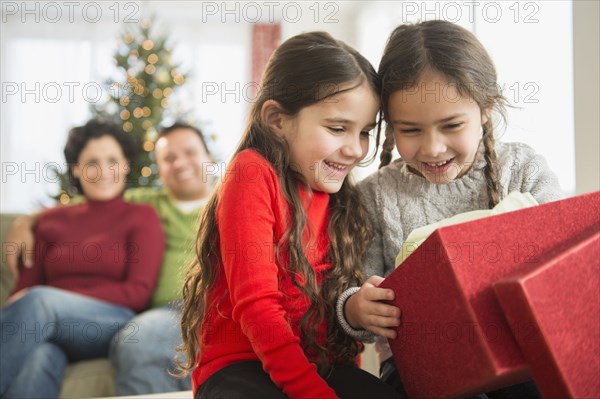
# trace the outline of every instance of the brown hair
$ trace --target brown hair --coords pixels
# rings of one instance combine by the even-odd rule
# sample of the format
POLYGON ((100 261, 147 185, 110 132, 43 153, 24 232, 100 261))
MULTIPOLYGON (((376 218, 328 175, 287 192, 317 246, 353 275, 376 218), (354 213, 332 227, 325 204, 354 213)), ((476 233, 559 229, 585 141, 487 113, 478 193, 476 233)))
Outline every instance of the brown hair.
MULTIPOLYGON (((302 243, 302 234, 306 225, 306 215, 298 193, 298 184, 304 184, 301 177, 290 165, 288 145, 284 139, 272 133, 260 118, 261 108, 266 101, 272 99, 279 103, 287 115, 294 116, 303 108, 366 82, 376 94, 380 93, 379 79, 372 65, 355 50, 324 32, 311 32, 298 35, 284 42, 273 54, 264 73, 258 97, 252 107, 245 132, 233 156, 250 147, 261 154, 275 169, 284 195, 291 209, 290 223, 277 246, 277 261, 280 266, 287 264, 293 283, 310 301, 310 308, 301 320, 301 343, 305 352, 316 353, 320 372, 325 372, 329 362, 352 362, 362 347, 344 332, 335 319, 334 305, 341 292, 363 280, 361 268, 371 237, 367 224, 366 212, 352 183, 346 179, 338 192, 330 196, 328 231, 330 237, 329 260, 333 263, 329 275, 318 288, 315 274, 305 255, 302 243), (322 321, 327 321, 328 328, 325 348, 317 342, 315 327, 322 321)), ((182 351, 187 355, 187 362, 178 366, 183 374, 193 368, 200 351, 200 329, 204 317, 209 310, 205 301, 220 273, 220 252, 218 246, 219 239, 215 212, 218 201, 218 189, 212 195, 201 216, 196 248, 197 258, 188 268, 183 289, 183 308, 181 324, 183 341, 182 351)))
MULTIPOLYGON (((380 159, 380 168, 390 163, 394 146, 393 128, 389 123, 389 97, 396 91, 410 89, 417 85, 422 74, 427 70, 442 73, 450 83, 455 84, 461 94, 465 94, 477 102, 481 110, 495 110, 504 120, 506 102, 497 83, 497 75, 493 62, 484 47, 471 32, 455 24, 440 20, 433 20, 414 24, 401 25, 393 31, 388 41, 381 60, 378 73, 382 82, 382 106, 385 119, 388 123, 380 159)), ((499 202, 499 186, 495 147, 494 124, 491 116, 483 126, 484 157, 486 162, 485 173, 490 209, 499 202)))

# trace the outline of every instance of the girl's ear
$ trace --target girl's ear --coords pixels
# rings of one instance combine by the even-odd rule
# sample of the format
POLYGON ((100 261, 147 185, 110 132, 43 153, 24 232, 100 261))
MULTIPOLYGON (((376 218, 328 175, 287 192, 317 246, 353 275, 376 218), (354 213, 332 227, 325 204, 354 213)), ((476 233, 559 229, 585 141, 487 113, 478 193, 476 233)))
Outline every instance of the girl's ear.
POLYGON ((266 126, 275 134, 283 138, 284 132, 284 128, 286 117, 283 108, 277 101, 273 100, 267 100, 261 107, 260 115, 262 123, 266 126))
POLYGON ((490 107, 483 109, 481 113, 481 125, 483 125, 488 121, 491 116, 492 109, 490 107))

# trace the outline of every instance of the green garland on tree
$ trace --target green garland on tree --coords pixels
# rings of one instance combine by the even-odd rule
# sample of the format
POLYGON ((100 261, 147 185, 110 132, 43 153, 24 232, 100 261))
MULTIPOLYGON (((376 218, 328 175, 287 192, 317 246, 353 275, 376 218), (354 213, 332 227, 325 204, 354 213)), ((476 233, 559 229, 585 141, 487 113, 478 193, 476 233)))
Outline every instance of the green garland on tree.
POLYGON ((130 187, 151 185, 157 178, 156 166, 151 156, 157 132, 156 128, 162 122, 165 110, 169 107, 169 98, 176 89, 185 82, 186 77, 179 69, 179 65, 171 64, 172 49, 167 46, 167 35, 152 36, 152 20, 146 18, 132 31, 123 33, 121 45, 114 56, 118 69, 124 80, 113 84, 110 93, 110 101, 101 108, 95 107, 99 115, 112 114, 113 120, 122 125, 124 131, 134 135, 140 151, 128 183, 130 187), (107 106, 111 103, 117 106, 107 106))
MULTIPOLYGON (((152 151, 157 134, 157 128, 163 120, 169 105, 169 100, 175 90, 186 81, 187 77, 171 60, 172 48, 167 44, 168 37, 162 34, 154 35, 152 19, 143 19, 141 23, 125 30, 120 39, 120 44, 114 55, 120 81, 114 82, 107 82, 109 97, 108 101, 100 105, 92 105, 91 109, 94 116, 111 120, 122 126, 124 131, 134 135, 139 152, 127 182, 127 187, 151 186, 158 179, 157 170, 152 151)), ((60 176, 61 193, 56 198, 65 204, 76 193, 69 189, 66 173, 60 176)))

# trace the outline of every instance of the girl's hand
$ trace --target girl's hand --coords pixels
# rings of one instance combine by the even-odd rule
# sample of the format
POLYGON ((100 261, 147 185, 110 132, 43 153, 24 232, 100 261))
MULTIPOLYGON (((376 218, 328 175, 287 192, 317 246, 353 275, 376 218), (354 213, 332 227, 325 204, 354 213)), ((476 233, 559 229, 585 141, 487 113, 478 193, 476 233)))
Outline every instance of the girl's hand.
POLYGON ((346 302, 344 310, 346 319, 351 326, 356 329, 362 328, 378 335, 392 339, 396 338, 396 333, 395 328, 401 324, 400 318, 401 312, 399 308, 380 302, 383 300, 393 300, 395 296, 392 289, 377 288, 384 279, 378 276, 371 276, 360 288, 358 292, 351 296, 346 302))

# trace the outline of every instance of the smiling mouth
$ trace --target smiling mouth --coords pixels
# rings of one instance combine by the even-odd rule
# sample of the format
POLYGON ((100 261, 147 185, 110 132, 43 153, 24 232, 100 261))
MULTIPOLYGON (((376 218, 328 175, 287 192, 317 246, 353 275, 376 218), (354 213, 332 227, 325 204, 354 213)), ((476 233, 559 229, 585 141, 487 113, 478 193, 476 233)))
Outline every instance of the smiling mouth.
POLYGON ((351 166, 351 165, 344 164, 328 161, 324 161, 325 164, 331 169, 338 172, 344 172, 348 171, 351 166))
POLYGON ((450 166, 455 158, 454 157, 443 161, 433 162, 421 162, 423 171, 428 173, 435 174, 444 173, 450 166))
POLYGON ((433 168, 437 167, 441 167, 445 165, 453 160, 453 158, 443 161, 431 163, 429 162, 423 162, 423 164, 433 168))
POLYGON ((176 180, 181 181, 188 180, 192 178, 193 178, 194 175, 193 172, 189 171, 184 171, 186 172, 177 173, 175 176, 176 180))
POLYGON ((108 180, 109 181, 104 180, 106 181, 93 181, 89 183, 91 183, 95 185, 93 186, 98 187, 102 188, 111 187, 119 183, 118 181, 114 181, 108 180))

